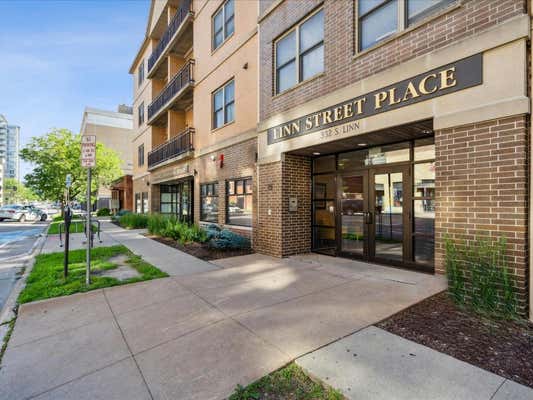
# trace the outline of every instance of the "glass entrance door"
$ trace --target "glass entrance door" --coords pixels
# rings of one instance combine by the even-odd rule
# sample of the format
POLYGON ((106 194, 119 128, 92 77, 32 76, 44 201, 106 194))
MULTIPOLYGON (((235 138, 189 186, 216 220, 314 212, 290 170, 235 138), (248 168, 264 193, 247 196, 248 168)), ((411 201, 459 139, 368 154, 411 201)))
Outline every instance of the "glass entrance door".
POLYGON ((410 258, 410 240, 409 223, 410 201, 409 166, 394 166, 392 167, 379 167, 358 171, 344 175, 338 176, 338 190, 337 243, 338 253, 345 256, 360 258, 367 260, 401 264, 410 258))
POLYGON ((410 195, 409 190, 408 167, 391 167, 375 170, 371 170, 370 207, 373 219, 370 229, 371 239, 369 256, 373 259, 399 263, 409 259, 409 225, 410 195))
POLYGON ((365 256, 367 252, 367 245, 368 231, 367 227, 369 215, 367 202, 368 192, 368 174, 366 170, 359 173, 341 177, 340 181, 338 197, 340 200, 340 218, 339 225, 341 231, 339 235, 340 239, 340 249, 341 253, 348 253, 352 255, 365 256))

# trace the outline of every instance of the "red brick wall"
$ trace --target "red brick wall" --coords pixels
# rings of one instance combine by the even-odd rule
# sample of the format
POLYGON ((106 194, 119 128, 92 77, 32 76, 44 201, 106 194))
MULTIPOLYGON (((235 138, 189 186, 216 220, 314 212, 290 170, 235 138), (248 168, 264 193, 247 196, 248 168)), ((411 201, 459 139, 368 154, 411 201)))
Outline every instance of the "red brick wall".
POLYGON ((285 155, 282 165, 282 255, 285 256, 308 252, 311 251, 311 161, 308 157, 285 155), (289 212, 289 197, 297 197, 298 203, 298 208, 297 212, 289 212))
POLYGON ((435 237, 436 271, 444 273, 444 238, 473 240, 477 237, 485 236, 495 238, 505 236, 508 242, 509 266, 515 278, 521 295, 520 300, 525 308, 527 295, 528 263, 527 237, 528 233, 528 183, 527 162, 528 128, 526 116, 516 116, 506 118, 435 131, 436 163, 436 208, 435 237))
MULTIPOLYGON (((253 187, 253 198, 252 196, 253 207, 252 227, 256 226, 257 212, 257 188, 256 165, 257 140, 253 139, 248 141, 237 144, 203 156, 195 160, 193 165, 198 173, 195 177, 195 186, 194 219, 197 223, 200 219, 200 184, 218 181, 219 201, 219 218, 218 223, 222 225, 226 224, 226 180, 235 178, 252 177, 253 187), (224 157, 223 167, 221 168, 218 160, 222 153, 224 157), (211 155, 215 156, 216 161, 211 160, 211 155)), ((251 233, 249 229, 241 229, 236 227, 231 229, 244 236, 251 237, 251 233)))
MULTIPOLYGON (((293 1, 287 0, 279 6, 260 23, 260 118, 264 119, 310 100, 319 95, 323 95, 386 69, 464 38, 473 36, 514 16, 525 13, 526 0, 467 0, 458 8, 426 23, 388 43, 367 52, 353 59, 355 48, 354 0, 325 1, 325 74, 273 98, 273 60, 274 40, 320 4, 321 0, 303 0, 293 1)), ((262 10, 267 8, 265 4, 262 10)))
POLYGON ((259 197, 258 202, 259 210, 259 217, 255 250, 259 252, 279 257, 308 252, 311 250, 311 163, 309 158, 285 154, 282 161, 259 166, 259 197), (298 210, 294 212, 289 212, 289 197, 298 197, 298 210))

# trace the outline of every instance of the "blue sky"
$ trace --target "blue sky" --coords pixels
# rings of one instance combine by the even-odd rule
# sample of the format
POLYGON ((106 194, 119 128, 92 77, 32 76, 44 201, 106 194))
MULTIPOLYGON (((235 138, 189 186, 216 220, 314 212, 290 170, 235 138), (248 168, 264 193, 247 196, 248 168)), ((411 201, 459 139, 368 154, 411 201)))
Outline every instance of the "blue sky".
MULTIPOLYGON (((5 115, 10 124, 21 125, 21 140, 22 146, 33 136, 43 135, 52 127, 67 128, 79 133, 84 106, 115 110, 120 103, 132 104, 132 78, 127 72, 144 36, 149 8, 149 0, 0 0, 0 113, 5 115)), ((31 170, 31 166, 21 163, 21 176, 31 170)))

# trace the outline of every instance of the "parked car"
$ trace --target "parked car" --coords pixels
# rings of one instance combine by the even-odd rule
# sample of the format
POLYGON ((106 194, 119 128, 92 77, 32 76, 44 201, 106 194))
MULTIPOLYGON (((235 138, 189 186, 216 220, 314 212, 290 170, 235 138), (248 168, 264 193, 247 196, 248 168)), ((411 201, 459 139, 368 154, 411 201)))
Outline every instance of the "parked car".
POLYGON ((0 221, 8 219, 16 220, 20 222, 29 221, 44 221, 47 219, 48 215, 40 209, 30 205, 26 206, 20 205, 7 205, 0 208, 0 221))

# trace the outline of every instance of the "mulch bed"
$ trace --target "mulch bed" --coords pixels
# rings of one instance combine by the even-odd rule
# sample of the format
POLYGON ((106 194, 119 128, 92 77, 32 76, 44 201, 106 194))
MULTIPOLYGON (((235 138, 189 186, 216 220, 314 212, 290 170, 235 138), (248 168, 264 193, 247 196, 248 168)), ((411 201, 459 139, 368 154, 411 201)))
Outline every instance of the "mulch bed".
POLYGON ((426 346, 519 383, 533 388, 533 323, 526 321, 515 321, 491 319, 479 315, 471 311, 462 309, 455 305, 446 292, 442 292, 419 303, 393 316, 377 325, 379 327, 397 335, 426 346))
POLYGON ((170 246, 194 256, 200 259, 207 261, 236 256, 246 255, 254 253, 252 249, 221 250, 219 250, 208 247, 207 243, 198 243, 194 242, 182 244, 172 239, 158 236, 149 235, 145 235, 146 237, 164 244, 170 246))

